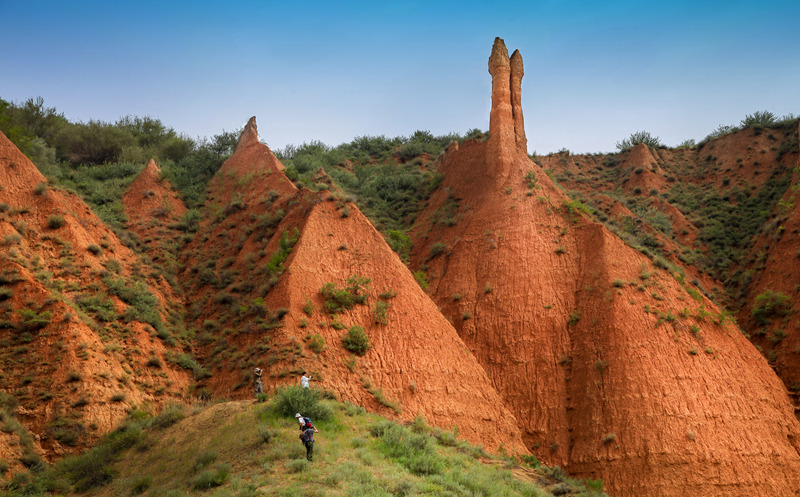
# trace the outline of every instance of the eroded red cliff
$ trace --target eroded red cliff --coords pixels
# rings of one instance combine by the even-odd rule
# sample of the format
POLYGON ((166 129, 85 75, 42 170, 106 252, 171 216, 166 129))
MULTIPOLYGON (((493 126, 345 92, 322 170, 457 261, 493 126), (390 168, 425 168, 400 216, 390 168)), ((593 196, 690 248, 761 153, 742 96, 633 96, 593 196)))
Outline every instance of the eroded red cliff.
POLYGON ((209 209, 221 208, 220 216, 206 221, 186 252, 190 299, 197 304, 190 316, 207 328, 209 346, 204 351, 204 360, 215 373, 205 384, 221 395, 251 397, 252 367, 263 367, 265 387, 297 382, 301 371, 309 371, 315 386, 334 391, 339 398, 406 421, 422 415, 434 426, 449 429, 456 425, 462 437, 495 451, 501 444, 512 453, 527 452, 515 427, 516 423, 475 358, 405 266, 360 211, 339 192, 299 190, 284 176, 283 167, 265 145, 258 143, 254 120, 250 120, 234 154, 211 181, 209 209), (334 313, 327 307, 323 287, 331 284, 342 290, 351 286, 354 278, 370 280, 358 290, 364 301, 334 313), (345 349, 341 338, 354 326, 362 327, 372 346, 362 357, 345 349))
MULTIPOLYGON (((4 395, 3 406, 32 434, 10 453, 0 447, 0 454, 25 455, 30 464, 32 453, 49 458, 80 450, 114 427, 133 405, 162 405, 166 400, 182 398, 189 381, 188 375, 165 359, 178 348, 162 326, 173 303, 173 293, 166 280, 129 250, 76 195, 49 186, 43 174, 0 132, 0 290, 0 389, 4 395), (146 317, 129 301, 130 291, 153 299, 146 317)), ((12 464, 18 463, 18 457, 11 457, 12 464)))
POLYGON ((546 462, 560 465, 582 478, 602 478, 613 495, 681 496, 686 495, 731 496, 765 492, 777 495, 797 495, 800 490, 800 426, 793 415, 785 389, 757 351, 708 299, 688 290, 668 271, 654 267, 648 258, 634 250, 604 228, 588 219, 511 140, 507 125, 504 53, 497 40, 489 62, 493 78, 492 136, 487 144, 472 141, 447 151, 439 169, 446 177, 416 225, 414 266, 427 270, 434 298, 483 367, 524 428, 526 445, 546 462))

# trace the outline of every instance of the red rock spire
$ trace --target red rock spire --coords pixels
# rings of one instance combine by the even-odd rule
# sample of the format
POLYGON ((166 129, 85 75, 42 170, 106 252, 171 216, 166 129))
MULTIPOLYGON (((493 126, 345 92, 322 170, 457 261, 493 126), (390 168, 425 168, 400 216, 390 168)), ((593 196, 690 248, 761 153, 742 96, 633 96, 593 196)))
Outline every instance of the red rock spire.
POLYGON ((256 121, 256 117, 252 116, 248 121, 240 136, 236 146, 236 151, 240 150, 239 149, 259 143, 258 138, 257 128, 256 121))
POLYGON ((490 135, 487 151, 487 162, 490 164, 507 163, 518 151, 527 154, 527 141, 525 136, 524 125, 521 103, 521 81, 524 73, 522 57, 517 49, 510 59, 503 40, 498 37, 494 42, 488 65, 489 71, 492 76, 492 107, 490 117, 490 135))
POLYGON ((488 65, 489 72, 492 77, 492 106, 490 116, 490 136, 487 149, 487 162, 491 164, 507 162, 510 158, 509 154, 515 147, 514 128, 511 101, 511 95, 510 78, 511 70, 508 52, 503 40, 497 37, 494 42, 488 65))
POLYGON ((519 50, 515 50, 510 59, 511 74, 510 78, 512 114, 513 116, 516 148, 518 152, 527 154, 527 140, 525 135, 523 114, 521 103, 521 83, 524 73, 522 57, 519 50))

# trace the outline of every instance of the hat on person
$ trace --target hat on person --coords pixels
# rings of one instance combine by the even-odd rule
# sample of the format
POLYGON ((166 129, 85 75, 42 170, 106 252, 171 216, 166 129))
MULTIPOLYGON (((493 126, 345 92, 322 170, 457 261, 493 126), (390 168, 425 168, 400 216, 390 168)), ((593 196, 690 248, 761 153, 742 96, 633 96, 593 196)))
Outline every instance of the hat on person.
POLYGON ((295 416, 295 418, 300 418, 302 417, 300 413, 297 413, 295 416))

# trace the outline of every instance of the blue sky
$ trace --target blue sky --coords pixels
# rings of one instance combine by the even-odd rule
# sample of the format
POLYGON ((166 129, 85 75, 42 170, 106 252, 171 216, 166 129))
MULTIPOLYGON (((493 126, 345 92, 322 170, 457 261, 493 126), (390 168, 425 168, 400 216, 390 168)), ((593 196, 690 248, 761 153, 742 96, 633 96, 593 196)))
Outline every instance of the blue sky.
POLYGON ((114 120, 125 115, 151 115, 194 138, 242 127, 251 115, 257 115, 260 138, 274 148, 315 140, 335 145, 362 135, 407 135, 420 128, 438 134, 488 128, 491 83, 486 64, 495 35, 504 38, 510 51, 519 48, 524 58, 523 105, 530 152, 546 153, 565 147, 575 152, 611 151, 617 142, 638 130, 647 130, 672 146, 688 138, 701 139, 720 124, 733 124, 755 110, 800 114, 800 5, 799 1, 589 2, 566 1, 494 2, 340 2, 198 1, 85 2, 0 0, 2 63, 0 97, 14 101, 40 96, 72 120, 114 120))

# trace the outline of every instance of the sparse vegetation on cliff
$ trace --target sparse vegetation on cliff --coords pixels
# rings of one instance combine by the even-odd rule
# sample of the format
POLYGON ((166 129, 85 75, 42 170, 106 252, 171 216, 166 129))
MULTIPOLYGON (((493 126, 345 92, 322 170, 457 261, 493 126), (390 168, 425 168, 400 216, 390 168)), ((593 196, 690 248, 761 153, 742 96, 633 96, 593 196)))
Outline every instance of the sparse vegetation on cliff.
POLYGON ((764 292, 756 296, 751 312, 754 319, 760 324, 766 324, 772 317, 788 315, 792 310, 790 297, 780 292, 775 292, 771 290, 765 290, 764 292))

